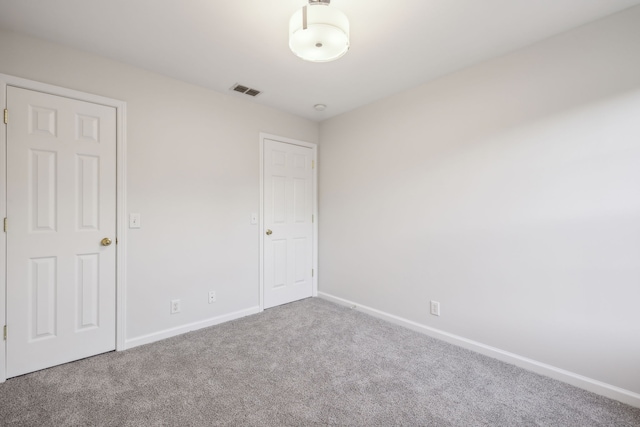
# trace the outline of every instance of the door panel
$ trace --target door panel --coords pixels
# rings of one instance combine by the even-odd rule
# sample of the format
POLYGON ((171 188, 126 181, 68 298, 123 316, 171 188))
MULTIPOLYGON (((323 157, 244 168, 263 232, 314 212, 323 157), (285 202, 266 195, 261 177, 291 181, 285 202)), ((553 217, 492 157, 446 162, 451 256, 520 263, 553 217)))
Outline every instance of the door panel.
POLYGON ((313 173, 312 168, 313 152, 311 148, 265 139, 264 145, 264 228, 272 231, 272 234, 264 236, 264 307, 267 308, 312 296, 313 289, 312 276, 313 254, 313 173))
POLYGON ((77 230, 99 230, 99 207, 98 203, 100 194, 99 179, 99 164, 100 158, 96 156, 78 155, 76 159, 77 183, 77 206, 78 210, 77 221, 77 230))
POLYGON ((115 349, 115 246, 102 246, 100 242, 105 236, 115 241, 116 189, 116 113, 114 108, 14 87, 7 87, 7 104, 12 116, 7 127, 7 296, 7 323, 9 330, 7 344, 7 378, 115 349))
POLYGON ((33 341, 44 338, 55 337, 57 333, 56 323, 57 295, 57 257, 49 257, 29 260, 30 265, 29 290, 29 318, 33 319, 33 326, 30 330, 29 340, 33 341))
POLYGON ((76 331, 95 327, 99 327, 100 285, 99 265, 100 257, 98 253, 90 254, 78 255, 76 263, 77 269, 76 296, 76 331))

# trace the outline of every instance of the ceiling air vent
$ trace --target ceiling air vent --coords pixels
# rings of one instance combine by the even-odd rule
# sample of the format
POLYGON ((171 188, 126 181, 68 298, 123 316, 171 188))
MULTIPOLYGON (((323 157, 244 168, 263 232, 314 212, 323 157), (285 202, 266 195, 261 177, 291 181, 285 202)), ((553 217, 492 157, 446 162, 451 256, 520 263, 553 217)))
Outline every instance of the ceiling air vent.
POLYGON ((230 88, 231 90, 245 94, 254 97, 260 94, 262 92, 256 89, 250 88, 246 86, 238 84, 236 84, 230 88))

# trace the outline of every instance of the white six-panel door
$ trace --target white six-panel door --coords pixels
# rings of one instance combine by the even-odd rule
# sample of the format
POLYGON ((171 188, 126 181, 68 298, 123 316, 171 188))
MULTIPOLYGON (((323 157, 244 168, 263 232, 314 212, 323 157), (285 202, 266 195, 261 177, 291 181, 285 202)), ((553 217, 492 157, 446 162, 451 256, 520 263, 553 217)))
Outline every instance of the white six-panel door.
POLYGON ((7 322, 7 378, 115 349, 116 301, 115 271, 116 249, 116 108, 9 86, 7 90, 7 102, 10 118, 7 128, 7 322))
POLYGON ((264 267, 263 287, 264 309, 312 296, 313 284, 312 279, 314 236, 312 219, 314 203, 314 192, 312 164, 314 151, 310 148, 269 139, 265 139, 263 151, 263 190, 264 228, 263 245, 264 267))

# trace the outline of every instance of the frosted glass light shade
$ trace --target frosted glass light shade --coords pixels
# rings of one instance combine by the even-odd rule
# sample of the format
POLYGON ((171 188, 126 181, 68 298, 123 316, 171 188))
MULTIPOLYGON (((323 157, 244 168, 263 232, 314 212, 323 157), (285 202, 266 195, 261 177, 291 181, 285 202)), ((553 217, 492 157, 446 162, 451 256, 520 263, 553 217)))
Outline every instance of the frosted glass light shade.
POLYGON ((305 60, 315 62, 326 62, 335 60, 343 56, 349 50, 349 20, 341 11, 324 4, 309 5, 297 12, 291 17, 289 27, 289 47, 299 57, 305 60), (304 11, 306 7, 306 30, 304 27, 304 11))

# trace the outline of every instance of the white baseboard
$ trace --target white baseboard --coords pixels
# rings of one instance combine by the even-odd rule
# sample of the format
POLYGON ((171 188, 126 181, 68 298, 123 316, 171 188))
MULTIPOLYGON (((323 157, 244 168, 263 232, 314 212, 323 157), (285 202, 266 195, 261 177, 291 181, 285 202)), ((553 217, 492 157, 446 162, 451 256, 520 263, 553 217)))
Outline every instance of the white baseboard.
POLYGON ((134 338, 125 340, 124 350, 142 345, 151 343, 193 331, 227 322, 233 320, 261 312, 260 308, 257 306, 243 310, 188 324, 173 328, 134 338))
POLYGON ((592 392, 640 408, 640 394, 627 390, 565 370, 487 345, 406 319, 391 314, 319 291, 318 296, 329 301, 355 309, 373 316, 447 342, 520 367, 525 369, 572 385, 592 392))

